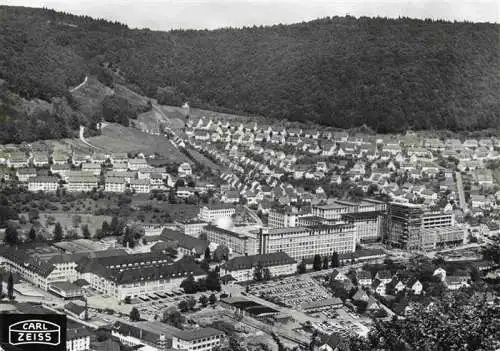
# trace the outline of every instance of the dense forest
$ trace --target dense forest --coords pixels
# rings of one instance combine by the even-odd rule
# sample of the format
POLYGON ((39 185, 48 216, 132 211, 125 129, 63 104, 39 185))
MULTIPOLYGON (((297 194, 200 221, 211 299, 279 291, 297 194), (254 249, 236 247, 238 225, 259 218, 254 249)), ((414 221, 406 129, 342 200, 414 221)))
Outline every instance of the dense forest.
MULTIPOLYGON (((500 28, 499 24, 433 21, 429 20, 339 17, 325 18, 305 23, 236 29, 156 31, 146 30, 132 30, 123 24, 70 15, 50 10, 0 6, 0 78, 6 80, 11 91, 27 99, 38 98, 49 101, 56 96, 69 98, 68 88, 79 84, 87 73, 96 75, 102 83, 110 86, 117 80, 138 93, 157 98, 160 103, 178 104, 187 99, 194 106, 297 121, 311 121, 342 128, 366 125, 379 132, 401 131, 407 128, 426 129, 475 130, 485 128, 497 128, 500 124, 500 28)), ((106 99, 107 107, 117 102, 106 99)))

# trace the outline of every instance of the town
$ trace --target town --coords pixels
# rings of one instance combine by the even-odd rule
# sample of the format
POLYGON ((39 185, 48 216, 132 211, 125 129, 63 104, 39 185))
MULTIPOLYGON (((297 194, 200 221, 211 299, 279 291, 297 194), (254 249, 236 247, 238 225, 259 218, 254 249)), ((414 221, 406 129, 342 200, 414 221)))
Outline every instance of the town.
MULTIPOLYGON (((2 309, 24 313, 64 313, 69 316, 67 350, 202 350, 336 350, 351 336, 365 338, 375 321, 409 317, 416 304, 430 305, 435 297, 462 292, 498 307, 498 290, 493 289, 500 278, 499 257, 491 248, 498 243, 500 216, 500 138, 483 136, 477 138, 409 131, 404 135, 378 134, 361 130, 341 130, 296 122, 280 123, 251 118, 193 117, 186 103, 176 123, 155 123, 141 127, 143 136, 159 138, 186 157, 175 163, 164 154, 138 149, 134 152, 112 152, 93 145, 91 138, 55 146, 49 142, 2 146, 0 153, 0 222, 3 244, 0 248, 2 309)), ((113 123, 105 123, 101 129, 114 128, 113 123)))

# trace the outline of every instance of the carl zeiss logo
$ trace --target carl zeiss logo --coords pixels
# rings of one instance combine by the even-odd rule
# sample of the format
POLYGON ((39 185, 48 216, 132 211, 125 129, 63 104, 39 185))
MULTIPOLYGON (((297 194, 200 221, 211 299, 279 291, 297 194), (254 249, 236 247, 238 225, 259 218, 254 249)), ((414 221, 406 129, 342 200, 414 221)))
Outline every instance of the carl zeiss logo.
POLYGON ((9 343, 12 345, 37 344, 51 345, 56 346, 60 344, 61 340, 61 327, 53 322, 35 319, 33 320, 28 320, 19 322, 9 326, 9 343))
POLYGON ((46 314, 42 315, 32 314, 28 315, 18 314, 10 314, 8 315, 3 315, 2 321, 4 326, 2 341, 8 342, 8 344, 17 347, 21 350, 27 351, 32 350, 43 351, 47 350, 53 351, 66 350, 66 316, 57 314, 46 314))

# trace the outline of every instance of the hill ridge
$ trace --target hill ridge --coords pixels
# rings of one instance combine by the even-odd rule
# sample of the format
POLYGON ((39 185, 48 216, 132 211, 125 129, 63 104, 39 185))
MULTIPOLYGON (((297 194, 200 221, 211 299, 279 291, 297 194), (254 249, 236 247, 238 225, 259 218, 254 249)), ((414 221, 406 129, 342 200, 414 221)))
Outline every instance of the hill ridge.
MULTIPOLYGON (((0 54, 0 77, 8 82, 9 89, 28 99, 35 97, 49 101, 54 97, 65 97, 70 100, 68 89, 80 84, 86 74, 95 75, 105 86, 120 84, 143 96, 157 99, 160 104, 178 106, 187 99, 194 107, 248 115, 258 115, 294 121, 311 121, 339 128, 347 128, 365 125, 378 132, 399 132, 408 128, 423 129, 476 130, 486 128, 497 128, 500 124, 500 28, 499 24, 406 19, 330 17, 295 24, 209 30, 175 30, 167 32, 133 29, 119 23, 60 13, 52 10, 0 6, 0 46, 5 48, 0 54)), ((96 118, 84 114, 84 119, 96 118)))

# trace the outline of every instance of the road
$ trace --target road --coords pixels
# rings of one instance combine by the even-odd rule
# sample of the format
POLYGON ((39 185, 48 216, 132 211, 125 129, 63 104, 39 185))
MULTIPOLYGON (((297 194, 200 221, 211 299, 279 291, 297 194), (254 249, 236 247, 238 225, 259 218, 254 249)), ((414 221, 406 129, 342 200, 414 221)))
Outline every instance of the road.
POLYGON ((87 77, 86 75, 84 81, 77 86, 69 90, 71 92, 73 92, 79 89, 84 86, 87 83, 88 79, 88 75, 87 77))
POLYGON ((468 210, 468 207, 465 199, 465 195, 463 185, 463 181, 461 172, 456 172, 456 176, 457 188, 459 196, 460 206, 464 212, 468 210))

